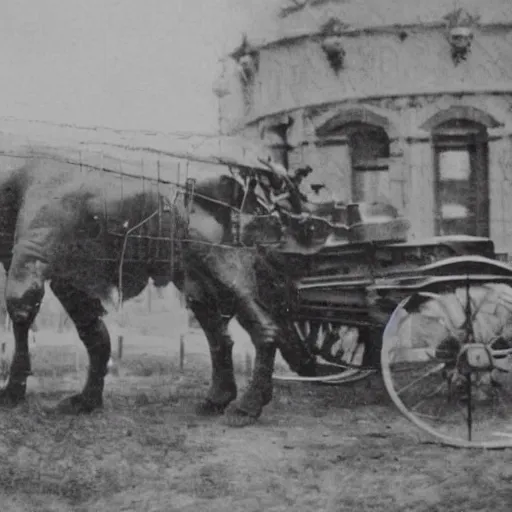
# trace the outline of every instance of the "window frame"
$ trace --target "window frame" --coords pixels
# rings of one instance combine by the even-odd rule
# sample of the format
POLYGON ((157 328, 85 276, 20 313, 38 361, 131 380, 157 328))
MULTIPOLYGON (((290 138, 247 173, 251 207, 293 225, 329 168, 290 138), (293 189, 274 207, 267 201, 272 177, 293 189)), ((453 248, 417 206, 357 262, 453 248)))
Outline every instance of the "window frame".
POLYGON ((488 135, 486 127, 474 121, 463 119, 453 119, 445 122, 433 129, 432 134, 433 162, 434 178, 433 182, 434 192, 434 227, 436 236, 440 236, 443 232, 443 222, 442 209, 443 203, 440 191, 442 186, 441 173, 441 154, 446 151, 466 151, 468 155, 470 168, 470 174, 467 180, 468 190, 473 190, 474 194, 467 196, 462 204, 470 211, 474 211, 473 215, 468 216, 466 222, 471 222, 470 236, 477 236, 488 237, 490 233, 490 214, 489 195, 490 191, 489 174, 489 158, 488 135))
POLYGON ((343 127, 343 132, 346 136, 350 156, 351 186, 351 193, 352 201, 357 202, 365 201, 364 192, 362 198, 358 198, 359 191, 356 185, 356 177, 361 173, 390 172, 390 148, 391 142, 388 134, 385 129, 381 126, 364 122, 358 121, 357 122, 349 123, 343 127), (356 161, 354 155, 354 149, 353 136, 358 133, 368 134, 368 138, 377 135, 383 138, 379 141, 383 143, 383 151, 384 155, 374 158, 370 158, 356 161))

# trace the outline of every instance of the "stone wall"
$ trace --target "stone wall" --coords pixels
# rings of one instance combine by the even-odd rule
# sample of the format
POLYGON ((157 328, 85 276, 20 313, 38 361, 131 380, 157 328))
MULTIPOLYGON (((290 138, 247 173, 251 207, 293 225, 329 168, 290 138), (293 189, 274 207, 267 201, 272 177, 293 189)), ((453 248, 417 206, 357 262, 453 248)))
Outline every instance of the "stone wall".
POLYGON ((467 92, 504 92, 510 90, 512 63, 512 31, 508 28, 481 29, 476 32, 468 58, 455 65, 452 60, 449 43, 443 30, 418 27, 408 30, 403 40, 398 33, 374 33, 346 36, 342 42, 346 54, 342 70, 336 72, 330 67, 318 40, 310 38, 281 42, 262 48, 258 55, 258 66, 252 85, 248 88, 241 87, 236 64, 232 59, 226 59, 222 77, 225 93, 220 100, 221 117, 226 131, 231 131, 262 118, 311 106, 392 96, 422 95, 467 92))

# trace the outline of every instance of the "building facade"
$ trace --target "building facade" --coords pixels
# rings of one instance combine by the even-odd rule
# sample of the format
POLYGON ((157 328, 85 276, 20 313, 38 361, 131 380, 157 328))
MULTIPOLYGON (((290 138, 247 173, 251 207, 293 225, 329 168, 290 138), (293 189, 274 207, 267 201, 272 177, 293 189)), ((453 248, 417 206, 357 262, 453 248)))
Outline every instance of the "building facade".
POLYGON ((309 178, 310 183, 324 183, 333 197, 344 202, 384 200, 398 208, 411 222, 410 238, 414 239, 454 233, 492 237, 498 252, 512 253, 512 3, 508 0, 458 0, 455 8, 452 0, 282 0, 268 19, 248 32, 240 45, 225 60, 214 90, 219 99, 219 119, 222 133, 239 134, 265 142, 277 160, 290 168, 310 164, 314 171, 309 178))

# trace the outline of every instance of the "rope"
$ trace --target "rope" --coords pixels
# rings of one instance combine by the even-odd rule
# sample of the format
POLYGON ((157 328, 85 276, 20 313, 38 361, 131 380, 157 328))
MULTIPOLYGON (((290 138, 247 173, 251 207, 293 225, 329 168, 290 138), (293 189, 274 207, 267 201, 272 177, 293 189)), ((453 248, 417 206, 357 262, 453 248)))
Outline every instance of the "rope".
MULTIPOLYGON (((79 163, 63 158, 53 158, 53 159, 67 164, 95 170, 123 177, 131 177, 140 180, 142 176, 132 173, 111 169, 104 167, 97 167, 93 165, 81 162, 79 163)), ((218 200, 204 194, 193 191, 195 197, 198 197, 208 201, 231 209, 238 213, 239 213, 243 210, 234 206, 227 202, 218 200)), ((172 180, 161 178, 160 176, 152 177, 144 176, 143 179, 159 184, 165 184, 172 185, 182 190, 186 190, 187 185, 183 185, 180 183, 172 180)), ((237 181, 236 174, 229 165, 228 167, 233 177, 237 181)), ((2 151, 0 154, 4 154, 2 151)), ((20 155, 19 158, 23 158, 20 155)))
MULTIPOLYGON (((142 176, 124 171, 115 170, 105 167, 99 167, 83 162, 77 162, 64 158, 58 158, 52 155, 52 159, 60 162, 79 167, 83 170, 84 168, 91 169, 123 177, 131 177, 140 180, 142 176)), ((242 210, 224 201, 218 200, 204 194, 194 191, 195 197, 198 197, 208 201, 231 209, 240 214, 242 210)), ((157 177, 143 176, 144 179, 158 184, 165 184, 172 185, 182 190, 186 190, 186 185, 165 178, 157 177)), ((27 158, 27 155, 18 155, 3 151, 0 151, 0 155, 10 156, 20 158, 27 158)), ((228 167, 233 177, 237 181, 235 173, 229 165, 228 167)), ((44 154, 35 156, 46 157, 44 154)))
POLYGON ((121 253, 120 257, 119 268, 118 293, 119 293, 117 309, 119 313, 122 309, 123 299, 123 272, 124 260, 127 244, 128 238, 131 233, 145 224, 154 217, 159 214, 158 208, 157 210, 137 224, 131 228, 127 230, 124 236, 123 244, 121 253))

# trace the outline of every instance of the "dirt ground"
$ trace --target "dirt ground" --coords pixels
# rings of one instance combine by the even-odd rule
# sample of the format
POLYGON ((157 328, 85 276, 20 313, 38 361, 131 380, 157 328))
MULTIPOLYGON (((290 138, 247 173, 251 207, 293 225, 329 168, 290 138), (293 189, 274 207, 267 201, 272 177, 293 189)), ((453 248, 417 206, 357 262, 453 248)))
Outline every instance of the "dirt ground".
MULTIPOLYGON (((104 410, 85 417, 71 418, 49 414, 44 407, 79 389, 84 379, 85 354, 77 350, 78 344, 69 337, 39 333, 33 352, 33 370, 27 402, 16 410, 0 411, 0 506, 1 512, 128 511, 236 512, 285 511, 306 512, 367 511, 509 511, 512 504, 512 451, 468 451, 434 445, 395 411, 378 376, 351 386, 337 387, 301 384, 276 384, 274 400, 256 425, 243 429, 230 429, 219 419, 197 418, 193 409, 207 389, 210 369, 203 340, 187 341, 187 356, 183 371, 178 367, 177 344, 136 337, 127 343, 118 376, 108 376, 104 410)), ((240 385, 244 386, 244 357, 247 345, 240 344, 235 355, 240 385)))

